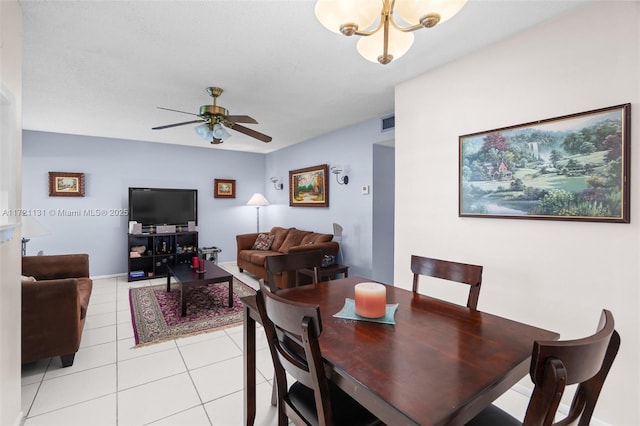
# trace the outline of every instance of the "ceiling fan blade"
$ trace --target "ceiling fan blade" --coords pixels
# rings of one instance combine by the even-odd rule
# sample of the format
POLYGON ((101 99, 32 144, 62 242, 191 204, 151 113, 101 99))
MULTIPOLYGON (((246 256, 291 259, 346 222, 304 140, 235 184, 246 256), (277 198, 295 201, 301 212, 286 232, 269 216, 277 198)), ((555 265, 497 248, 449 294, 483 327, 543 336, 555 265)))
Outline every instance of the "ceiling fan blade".
POLYGON ((226 115, 228 116, 224 116, 224 118, 230 121, 238 123, 246 123, 259 124, 256 120, 249 116, 245 115, 226 115))
POLYGON ((230 128, 239 132, 255 138, 262 141, 267 143, 271 141, 272 137, 269 136, 246 127, 235 123, 229 122, 230 128))
POLYGON ((156 107, 159 109, 176 112, 192 115, 199 116, 201 115, 197 114, 189 112, 181 111, 179 110, 162 107, 156 107))
POLYGON ((207 120, 203 120, 201 119, 199 120, 195 120, 184 122, 171 124, 152 128, 152 130, 157 130, 169 128, 179 126, 196 123, 204 122, 207 120))

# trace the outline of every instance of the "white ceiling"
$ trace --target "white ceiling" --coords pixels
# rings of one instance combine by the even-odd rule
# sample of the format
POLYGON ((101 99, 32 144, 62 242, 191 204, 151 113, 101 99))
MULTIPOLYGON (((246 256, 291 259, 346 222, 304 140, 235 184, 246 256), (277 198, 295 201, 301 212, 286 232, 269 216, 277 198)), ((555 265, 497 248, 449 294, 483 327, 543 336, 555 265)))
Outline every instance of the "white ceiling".
POLYGON ((319 24, 313 13, 314 1, 302 0, 277 1, 273 0, 145 1, 21 0, 23 11, 24 52, 23 61, 23 129, 205 147, 267 153, 352 124, 394 112, 394 85, 570 10, 585 1, 471 0, 457 16, 438 27, 416 31, 414 46, 405 56, 385 66, 365 61, 355 50, 357 39, 331 33, 319 24), (233 114, 248 114, 260 123, 245 125, 274 138, 267 144, 231 130, 233 137, 215 146, 200 138, 189 125, 162 130, 150 130, 155 126, 198 119, 194 116, 156 109, 160 106, 194 113, 211 99, 204 88, 218 85, 225 90, 218 102, 233 114))

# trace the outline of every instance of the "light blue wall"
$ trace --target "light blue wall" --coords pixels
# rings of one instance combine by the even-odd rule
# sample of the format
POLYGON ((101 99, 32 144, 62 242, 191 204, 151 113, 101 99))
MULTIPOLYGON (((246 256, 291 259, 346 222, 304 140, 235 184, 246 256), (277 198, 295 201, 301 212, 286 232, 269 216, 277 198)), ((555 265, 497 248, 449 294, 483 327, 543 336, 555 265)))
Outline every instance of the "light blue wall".
POLYGON ((255 232, 255 208, 245 205, 254 192, 262 192, 272 205, 260 209, 261 230, 268 230, 273 226, 294 227, 332 234, 334 221, 343 226, 343 252, 351 274, 374 278, 372 268, 373 212, 372 208, 373 158, 373 144, 393 138, 392 132, 380 133, 380 120, 376 118, 266 155, 213 149, 208 147, 198 148, 136 141, 29 131, 23 131, 23 208, 41 214, 36 219, 51 231, 51 235, 33 238, 27 245, 27 255, 34 255, 41 250, 46 254, 89 252, 92 276, 126 273, 127 269, 127 216, 86 216, 84 209, 120 210, 128 207, 128 187, 198 188, 200 246, 215 245, 223 249, 219 259, 223 263, 236 260, 236 234, 255 232), (339 185, 331 173, 329 184, 329 208, 311 208, 289 207, 288 171, 326 163, 330 166, 340 164, 346 169, 350 180, 349 185, 339 185), (85 197, 48 197, 48 171, 81 172, 85 174, 86 186, 85 197), (213 199, 213 178, 236 179, 236 199, 213 199), (269 180, 271 176, 281 177, 285 190, 277 191, 269 180), (60 210, 79 212, 80 216, 62 216, 60 210), (368 195, 360 194, 363 185, 371 187, 368 195))
POLYGON ((29 131, 23 131, 23 208, 45 213, 36 219, 51 231, 51 235, 33 238, 27 245, 27 254, 34 255, 41 250, 46 254, 75 253, 90 253, 90 273, 95 276, 127 272, 127 216, 83 216, 84 209, 126 209, 128 205, 128 187, 198 188, 199 219, 198 224, 200 246, 215 245, 221 247, 220 261, 235 261, 235 234, 253 232, 255 228, 255 209, 245 205, 251 194, 265 190, 264 155, 205 148, 184 147, 173 145, 29 131), (48 171, 84 172, 86 184, 85 197, 48 197, 48 171), (237 179, 236 199, 213 199, 213 178, 237 179), (81 211, 80 216, 62 216, 57 210, 81 211))
MULTIPOLYGON (((266 157, 266 173, 267 179, 273 175, 284 179, 284 190, 278 192, 268 181, 266 196, 272 205, 265 209, 265 226, 290 226, 322 232, 332 233, 334 221, 343 227, 342 247, 345 261, 350 267, 349 275, 358 275, 375 279, 372 268, 373 214, 372 188, 373 182, 373 145, 393 138, 393 132, 380 133, 380 119, 376 118, 349 127, 338 130, 270 154, 266 157), (329 190, 329 208, 289 207, 288 171, 327 163, 330 166, 341 165, 346 169, 349 177, 349 185, 338 185, 334 175, 330 175, 329 190), (361 190, 367 184, 370 188, 369 194, 363 195, 361 190)), ((393 204, 388 207, 393 210, 393 204)))
MULTIPOLYGON (((387 283, 393 283, 394 275, 394 225, 395 217, 394 213, 395 193, 395 148, 381 145, 373 145, 373 152, 373 228, 373 248, 372 257, 373 275, 375 279, 387 283)), ((410 267, 408 263, 399 267, 410 267)))

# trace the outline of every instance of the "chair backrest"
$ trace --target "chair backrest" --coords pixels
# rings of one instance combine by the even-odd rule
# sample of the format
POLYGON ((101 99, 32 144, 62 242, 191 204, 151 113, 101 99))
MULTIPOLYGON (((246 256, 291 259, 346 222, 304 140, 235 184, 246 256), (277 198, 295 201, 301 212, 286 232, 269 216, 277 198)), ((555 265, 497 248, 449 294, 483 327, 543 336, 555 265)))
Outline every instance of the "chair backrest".
POLYGON ((476 310, 482 281, 482 275, 483 267, 478 265, 467 264, 412 255, 411 258, 411 270, 414 274, 413 279, 413 292, 418 292, 419 275, 424 275, 470 285, 467 307, 476 310))
POLYGON ((596 333, 586 338, 566 341, 547 341, 534 343, 530 373, 535 386, 525 417, 524 425, 541 425, 568 424, 589 425, 599 394, 620 346, 620 336, 614 328, 614 318, 610 311, 603 309, 596 333), (560 423, 554 423, 560 401, 566 386, 578 384, 569 412, 560 423))
POLYGON ((331 424, 332 415, 328 381, 325 372, 318 339, 322 331, 320 312, 318 305, 289 301, 280 297, 269 290, 261 278, 260 288, 256 296, 256 303, 266 335, 274 365, 278 404, 283 409, 287 416, 297 424, 310 422, 290 402, 287 395, 288 386, 287 381, 287 373, 296 380, 314 391, 314 395, 319 425, 331 424))
POLYGON ((313 271, 310 281, 315 284, 319 281, 319 269, 322 265, 323 252, 319 250, 300 251, 287 254, 266 257, 266 268, 269 286, 272 292, 278 291, 278 282, 285 281, 282 286, 287 287, 299 286, 301 283, 299 270, 304 269, 313 271))

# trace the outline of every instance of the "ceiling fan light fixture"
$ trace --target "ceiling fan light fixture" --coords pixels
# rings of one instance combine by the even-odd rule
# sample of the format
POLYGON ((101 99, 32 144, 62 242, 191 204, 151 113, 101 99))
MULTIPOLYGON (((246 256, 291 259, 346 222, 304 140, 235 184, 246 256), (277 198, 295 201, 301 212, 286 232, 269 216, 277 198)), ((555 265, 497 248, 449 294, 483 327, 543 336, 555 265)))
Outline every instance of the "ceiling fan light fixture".
POLYGON ((199 125, 194 128, 195 132, 201 137, 206 140, 210 140, 212 137, 212 131, 210 128, 210 124, 208 123, 204 123, 200 125, 199 125))
POLYGON ((247 115, 229 115, 229 111, 225 108, 216 104, 217 97, 224 91, 220 88, 211 86, 207 88, 207 92, 213 99, 213 104, 201 106, 198 114, 162 107, 157 108, 196 116, 200 119, 160 126, 153 127, 152 130, 158 130, 176 127, 196 123, 203 123, 193 128, 199 136, 213 144, 218 144, 232 136, 225 128, 229 128, 266 143, 271 142, 272 137, 237 123, 244 123, 259 124, 256 120, 247 115))
POLYGON ((346 36, 357 35, 363 37, 358 41, 357 48, 359 53, 369 61, 387 64, 405 54, 412 45, 414 38, 411 32, 423 28, 431 28, 449 19, 455 15, 464 7, 468 0, 317 0, 315 7, 315 14, 320 23, 332 32, 341 33, 346 36))
POLYGON ((213 127, 212 134, 213 138, 223 141, 231 137, 232 135, 226 131, 222 125, 218 123, 216 123, 213 127))

